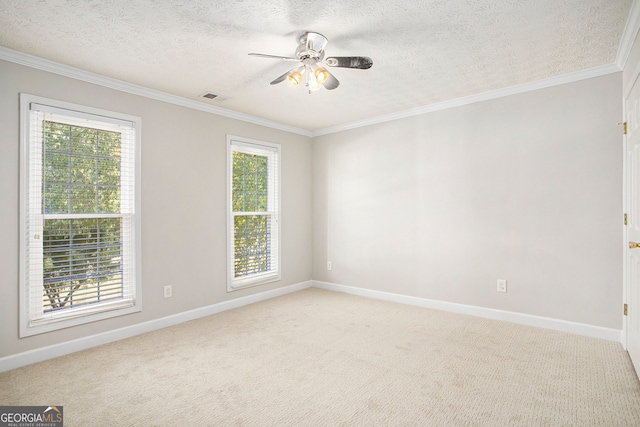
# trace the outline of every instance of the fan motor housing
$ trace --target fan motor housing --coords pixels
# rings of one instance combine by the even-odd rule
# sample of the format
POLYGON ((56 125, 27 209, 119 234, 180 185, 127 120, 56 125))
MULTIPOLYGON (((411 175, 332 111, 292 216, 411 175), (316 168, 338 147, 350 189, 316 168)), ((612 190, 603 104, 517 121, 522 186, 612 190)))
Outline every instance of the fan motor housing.
POLYGON ((321 34, 313 32, 304 32, 299 38, 299 45, 296 50, 296 57, 301 60, 308 58, 312 58, 320 62, 324 57, 324 50, 328 42, 328 40, 321 34))

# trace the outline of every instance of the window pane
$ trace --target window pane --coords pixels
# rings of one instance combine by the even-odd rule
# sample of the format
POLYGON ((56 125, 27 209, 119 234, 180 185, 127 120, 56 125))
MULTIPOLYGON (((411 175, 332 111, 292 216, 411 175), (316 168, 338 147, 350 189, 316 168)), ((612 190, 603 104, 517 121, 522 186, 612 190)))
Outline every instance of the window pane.
POLYGON ((267 156, 263 156, 237 152, 233 152, 233 180, 232 185, 233 191, 232 208, 234 212, 262 212, 267 211, 267 206, 268 160, 267 156))
POLYGON ((45 189, 44 200, 45 213, 120 213, 121 155, 121 133, 45 121, 44 161, 43 184, 45 189))
POLYGON ((271 231, 270 216, 266 215, 239 215, 234 217, 234 249, 235 277, 262 272, 270 271, 270 247, 271 231))
POLYGON ((69 163, 70 159, 67 153, 63 153, 49 150, 44 158, 44 178, 45 182, 56 183, 68 183, 71 179, 69 175, 69 163))
POLYGON ((96 154, 96 147, 98 139, 98 130, 84 127, 70 126, 71 142, 71 150, 75 155, 81 154, 92 155, 92 156, 96 154))
POLYGON ((51 184, 45 182, 43 191, 44 205, 44 214, 59 213, 67 213, 69 210, 68 204, 69 196, 69 186, 66 184, 51 184))
POLYGON ((120 187, 98 186, 98 213, 120 213, 120 187))
POLYGON ((120 162, 119 158, 114 159, 112 158, 98 158, 98 167, 99 173, 97 178, 98 184, 118 185, 120 181, 120 176, 121 172, 120 167, 120 162))
POLYGON ((97 211, 96 206, 96 188, 93 186, 74 186, 70 188, 71 202, 70 213, 94 213, 97 211))
POLYGON ((70 129, 68 125, 51 122, 44 122, 44 143, 45 141, 44 149, 47 151, 58 151, 66 153, 70 150, 70 129))
POLYGON ((45 220, 43 234, 43 266, 44 272, 43 311, 58 310, 75 306, 122 298, 123 294, 122 252, 120 243, 121 235, 121 218, 92 218, 90 219, 71 219, 45 220))
POLYGON ((105 156, 109 157, 120 158, 120 148, 121 134, 116 132, 100 131, 98 137, 99 137, 98 150, 98 156, 105 156))
POLYGON ((89 157, 71 157, 71 183, 88 184, 94 183, 96 179, 96 159, 89 157))

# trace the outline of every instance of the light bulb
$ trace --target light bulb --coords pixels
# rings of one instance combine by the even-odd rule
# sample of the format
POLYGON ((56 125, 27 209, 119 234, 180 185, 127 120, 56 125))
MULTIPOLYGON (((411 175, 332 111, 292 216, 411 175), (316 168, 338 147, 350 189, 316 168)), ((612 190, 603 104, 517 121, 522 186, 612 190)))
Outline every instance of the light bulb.
POLYGON ((322 84, 323 83, 328 79, 329 75, 328 71, 325 69, 321 67, 315 69, 314 74, 315 78, 317 82, 322 84))
POLYGON ((316 91, 322 88, 322 85, 315 80, 312 76, 307 83, 307 87, 310 94, 312 91, 316 91))
POLYGON ((292 72, 291 72, 287 78, 292 85, 294 86, 298 86, 302 80, 302 76, 300 72, 296 70, 292 72))

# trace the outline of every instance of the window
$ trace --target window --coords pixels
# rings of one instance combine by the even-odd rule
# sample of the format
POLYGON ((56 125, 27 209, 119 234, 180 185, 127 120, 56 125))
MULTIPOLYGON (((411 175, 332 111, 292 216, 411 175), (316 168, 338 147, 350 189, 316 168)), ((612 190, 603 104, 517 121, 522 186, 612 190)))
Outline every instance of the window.
POLYGON ((228 291, 275 281, 280 279, 279 249, 279 167, 280 145, 228 136, 227 140, 228 146, 228 262, 228 291))
POLYGON ((21 93, 21 293, 21 336, 27 336, 141 310, 139 262, 139 162, 140 122, 139 118, 27 95, 21 93))

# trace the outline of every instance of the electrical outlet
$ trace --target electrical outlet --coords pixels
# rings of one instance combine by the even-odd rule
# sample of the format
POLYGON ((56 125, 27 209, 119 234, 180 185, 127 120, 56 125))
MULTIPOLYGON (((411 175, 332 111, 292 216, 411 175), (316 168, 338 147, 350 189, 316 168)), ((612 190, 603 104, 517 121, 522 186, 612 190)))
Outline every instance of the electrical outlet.
POLYGON ((332 270, 332 265, 331 261, 327 261, 327 270, 332 270))
POLYGON ((164 287, 164 298, 168 298, 172 297, 172 287, 171 285, 167 285, 165 286, 164 287))
POLYGON ((503 279, 498 279, 497 282, 497 291, 499 292, 506 293, 507 291, 507 280, 503 279))

